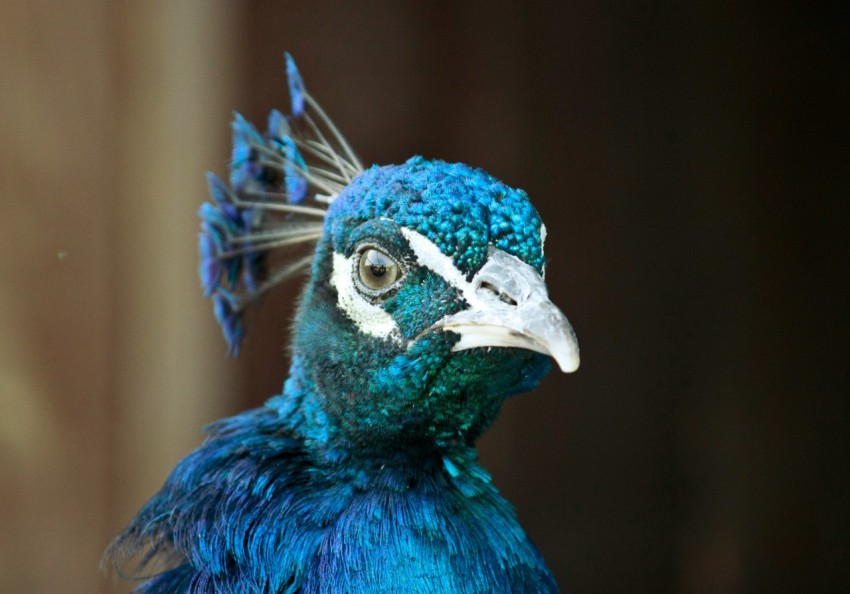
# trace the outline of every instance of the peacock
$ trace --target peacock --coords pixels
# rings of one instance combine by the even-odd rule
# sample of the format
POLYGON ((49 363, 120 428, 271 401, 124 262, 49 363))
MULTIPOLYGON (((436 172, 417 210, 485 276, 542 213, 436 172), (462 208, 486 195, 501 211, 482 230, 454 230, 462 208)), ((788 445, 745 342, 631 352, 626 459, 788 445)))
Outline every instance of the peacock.
POLYGON ((559 590, 538 549, 523 531, 512 508, 477 461, 475 440, 491 425, 506 397, 534 389, 556 361, 562 372, 573 372, 580 362, 577 341, 568 319, 546 296, 544 248, 546 229, 525 192, 509 187, 478 168, 416 156, 399 165, 365 167, 308 90, 290 54, 285 54, 292 113, 271 112, 263 134, 237 113, 233 122, 233 147, 229 184, 209 174, 210 201, 201 207, 200 277, 232 355, 237 355, 247 331, 247 307, 291 277, 309 274, 294 318, 289 375, 281 391, 262 406, 209 425, 207 441, 177 464, 161 489, 142 508, 105 554, 123 576, 139 581, 135 591, 143 593, 296 594, 333 593, 547 593, 559 590))

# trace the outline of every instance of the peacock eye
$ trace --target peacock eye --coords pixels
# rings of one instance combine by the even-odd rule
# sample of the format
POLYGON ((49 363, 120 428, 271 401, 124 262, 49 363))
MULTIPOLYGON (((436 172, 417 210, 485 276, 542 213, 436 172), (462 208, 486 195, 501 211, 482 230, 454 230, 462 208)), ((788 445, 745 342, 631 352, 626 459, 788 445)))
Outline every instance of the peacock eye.
POLYGON ((361 253, 359 261, 358 272, 359 280, 365 288, 375 291, 381 291, 391 286, 399 278, 400 274, 399 266, 396 261, 384 252, 374 248, 367 248, 361 253))

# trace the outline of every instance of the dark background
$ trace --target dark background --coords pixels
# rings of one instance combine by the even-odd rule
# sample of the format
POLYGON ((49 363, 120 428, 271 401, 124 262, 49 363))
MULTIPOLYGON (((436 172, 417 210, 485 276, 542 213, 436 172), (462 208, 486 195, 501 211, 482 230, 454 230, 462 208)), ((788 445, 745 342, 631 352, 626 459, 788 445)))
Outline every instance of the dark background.
MULTIPOLYGON (((292 51, 309 86, 367 162, 394 163, 416 154, 471 163, 528 192, 547 223, 550 293, 575 325, 582 351, 582 366, 573 377, 552 373, 537 393, 513 399, 480 445, 481 457, 545 555, 564 591, 705 592, 823 591, 850 587, 850 544, 847 419, 850 383, 846 326, 850 200, 847 84, 849 27, 831 7, 712 2, 434 3, 376 3, 368 7, 313 4, 296 9, 256 1, 245 28, 249 59, 240 108, 260 123, 269 106, 287 104, 279 50, 292 51)), ((283 306, 263 332, 256 333, 244 355, 244 402, 254 404, 280 387, 280 330, 291 310, 283 306)))
MULTIPOLYGON (((65 550, 100 551, 200 436, 202 423, 258 404, 279 391, 288 366, 287 333, 297 286, 286 287, 257 311, 241 359, 225 362, 210 308, 194 285, 194 211, 203 199, 203 168, 226 173, 231 108, 262 126, 269 108, 289 108, 282 51, 294 54, 307 85, 366 163, 398 163, 415 154, 475 165, 528 192, 546 222, 549 293, 571 320, 579 338, 583 363, 575 375, 551 374, 536 393, 513 398, 480 444, 481 458, 548 562, 564 592, 850 592, 850 347, 846 317, 850 304, 850 171, 848 25, 840 3, 644 2, 250 2, 209 3, 226 22, 227 42, 175 33, 170 27, 202 32, 207 23, 178 13, 205 14, 204 3, 141 3, 151 10, 116 8, 106 1, 84 10, 85 26, 99 32, 92 68, 102 68, 107 99, 78 109, 110 114, 106 125, 73 135, 45 134, 45 146, 59 145, 66 160, 85 133, 105 136, 94 193, 74 197, 65 177, 49 183, 57 191, 7 193, 3 206, 27 202, 14 212, 27 219, 43 195, 56 196, 59 214, 95 199, 100 218, 52 217, 53 229, 100 238, 60 258, 99 253, 105 287, 92 302, 91 286, 74 284, 83 272, 32 275, 39 257, 15 258, 2 284, 24 296, 8 316, 22 320, 29 351, 56 398, 66 431, 54 449, 74 475, 57 482, 35 462, 1 480, 0 585, 12 591, 46 591, 65 550), (120 201, 129 191, 110 164, 115 149, 119 171, 148 174, 119 147, 149 141, 151 158, 167 148, 151 127, 126 124, 148 108, 133 97, 189 93, 198 80, 215 80, 221 91, 194 101, 212 138, 208 150, 168 154, 177 175, 198 181, 197 191, 167 195, 163 214, 150 215, 149 203, 120 201), (132 329, 179 370, 190 365, 230 376, 225 400, 190 405, 156 356, 133 355, 140 344, 132 329), (176 236, 188 255, 170 278, 128 265, 136 254, 176 236), (158 316, 137 320, 135 310, 161 311, 160 298, 191 298, 179 327, 169 324, 153 338, 144 333, 158 316), (100 333, 38 329, 45 311, 62 320, 99 319, 100 333), (166 69, 189 51, 203 71, 161 80, 147 60, 166 69), (206 352, 174 347, 198 327, 194 311, 203 313, 206 352), (143 222, 163 230, 177 209, 185 219, 150 237, 132 234, 143 222), (61 380, 80 370, 77 357, 100 371, 74 383, 61 380), (162 427, 186 440, 165 448, 162 427), (55 534, 65 549, 45 553, 55 534), (56 497, 26 507, 47 489, 56 497), (154 402, 185 408, 177 417, 154 402)), ((37 12, 22 8, 10 60, 55 55, 47 80, 64 70, 62 56, 79 48, 50 40, 78 24, 51 16, 50 2, 37 12)), ((18 156, 27 135, 10 135, 4 148, 6 178, 27 189, 45 173, 18 156)), ((46 90, 60 106, 97 81, 81 70, 46 90)), ((91 591, 89 579, 65 573, 63 591, 91 591)), ((35 228, 24 239, 43 242, 54 261, 57 246, 35 228)), ((78 575, 92 575, 97 557, 87 552, 78 575)), ((4 92, 31 84, 23 69, 4 92)), ((196 116, 186 106, 169 111, 179 122, 196 116)), ((111 583, 94 578, 104 593, 111 583)))
MULTIPOLYGON (((549 292, 575 325, 582 351, 582 367, 574 376, 552 374, 535 394, 514 398, 481 444, 481 457, 547 559, 565 592, 708 592, 823 591, 850 588, 850 542, 847 421, 850 372, 847 331, 850 224, 847 62, 848 22, 828 6, 699 2, 372 3, 367 7, 312 4, 296 10, 256 1, 244 35, 251 66, 245 71, 243 108, 258 122, 272 105, 287 105, 280 50, 292 51, 312 92, 337 121, 366 162, 397 163, 414 154, 468 162, 528 191, 548 226, 549 292)), ((244 357, 244 402, 256 403, 280 386, 279 345, 289 306, 283 304, 261 336, 254 336, 244 357)))

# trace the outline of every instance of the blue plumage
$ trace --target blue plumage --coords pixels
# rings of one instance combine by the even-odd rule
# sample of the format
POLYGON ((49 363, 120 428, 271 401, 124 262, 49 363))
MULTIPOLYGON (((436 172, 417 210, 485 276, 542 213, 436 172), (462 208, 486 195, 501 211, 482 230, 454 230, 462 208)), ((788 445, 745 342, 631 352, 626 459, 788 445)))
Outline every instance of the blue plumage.
POLYGON ((292 365, 282 393, 260 408, 210 425, 208 441, 178 464, 159 493, 147 503, 109 551, 113 558, 142 579, 138 592, 258 593, 381 592, 431 593, 558 592, 540 554, 519 526, 514 512, 476 461, 474 442, 493 421, 505 397, 533 389, 550 369, 550 354, 566 372, 578 366, 577 344, 566 319, 547 299, 543 281, 545 228, 527 196, 478 169, 415 157, 400 165, 363 169, 340 134, 306 90, 290 56, 286 56, 294 116, 270 115, 268 133, 261 135, 241 117, 236 117, 230 188, 211 176, 212 203, 202 206, 201 279, 232 352, 236 353, 245 334, 243 316, 246 306, 282 280, 309 266, 311 274, 295 318, 292 365), (318 242, 308 257, 273 268, 268 255, 275 249, 318 242))
POLYGON ((157 554, 177 557, 172 568, 141 588, 143 592, 541 592, 556 591, 539 555, 519 527, 513 510, 498 494, 486 472, 476 464, 471 450, 450 463, 433 456, 425 460, 387 459, 379 466, 357 466, 342 452, 328 452, 332 470, 321 471, 300 440, 287 435, 286 429, 297 424, 298 412, 280 396, 262 408, 212 425, 208 442, 175 468, 162 491, 143 508, 124 538, 157 543, 157 554))

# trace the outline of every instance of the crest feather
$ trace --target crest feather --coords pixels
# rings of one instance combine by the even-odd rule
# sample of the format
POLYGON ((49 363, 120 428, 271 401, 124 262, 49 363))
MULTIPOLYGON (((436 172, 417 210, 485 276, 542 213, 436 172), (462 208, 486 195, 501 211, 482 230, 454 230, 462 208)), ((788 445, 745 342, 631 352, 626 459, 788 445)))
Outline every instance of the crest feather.
POLYGON ((272 265, 270 255, 294 246, 313 244, 321 237, 328 205, 363 170, 363 166, 345 139, 321 107, 307 91, 293 58, 287 53, 285 57, 293 115, 287 116, 276 110, 270 112, 266 133, 262 134, 240 114, 234 114, 229 186, 212 173, 207 174, 211 201, 203 204, 198 212, 201 219, 199 272, 205 296, 213 301, 215 313, 227 341, 229 354, 237 355, 245 332, 243 316, 247 307, 277 285, 309 268, 313 254, 272 265))

